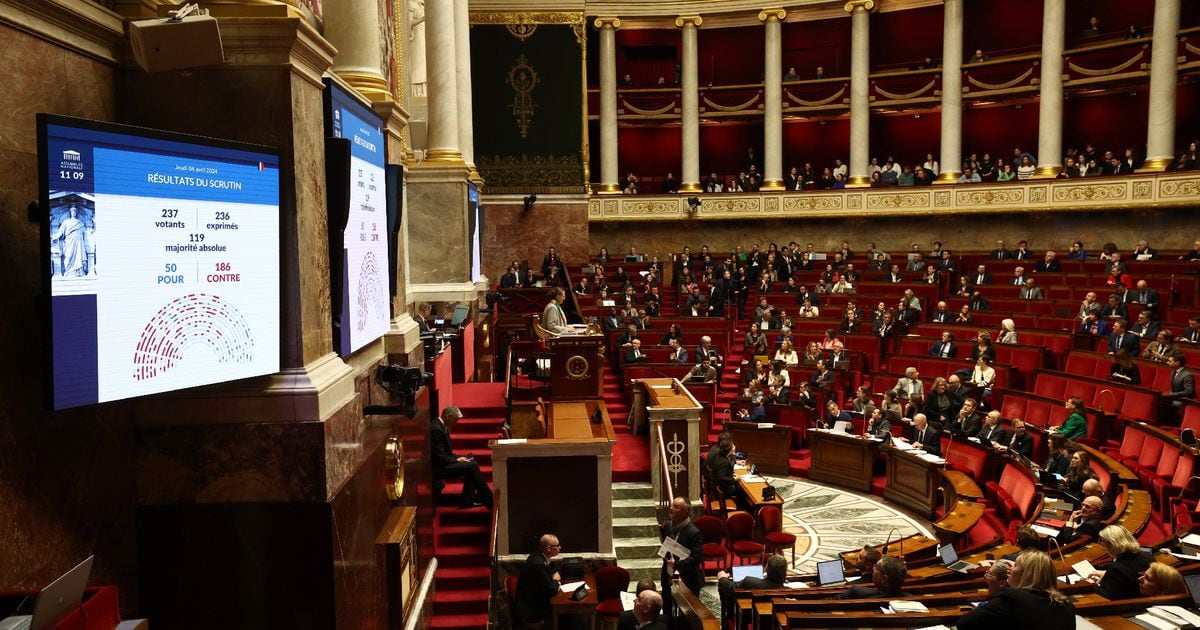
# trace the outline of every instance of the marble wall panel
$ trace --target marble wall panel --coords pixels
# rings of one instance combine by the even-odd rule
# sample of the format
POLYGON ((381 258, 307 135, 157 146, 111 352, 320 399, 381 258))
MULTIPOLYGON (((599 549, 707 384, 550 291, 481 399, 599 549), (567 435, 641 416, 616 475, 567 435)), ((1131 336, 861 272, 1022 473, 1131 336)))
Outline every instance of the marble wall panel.
POLYGON ((331 544, 335 561, 332 566, 335 608, 337 618, 336 627, 344 629, 375 628, 385 627, 387 612, 386 592, 387 584, 386 565, 378 555, 375 542, 387 518, 391 505, 383 490, 384 447, 382 438, 370 441, 371 447, 362 464, 332 499, 330 507, 332 514, 332 535, 331 544))
POLYGON ((1074 240, 1081 240, 1093 252, 1109 241, 1128 251, 1143 237, 1158 249, 1190 249, 1198 234, 1192 209, 1163 209, 1140 211, 1065 213, 1041 212, 1006 215, 954 216, 942 218, 848 219, 774 219, 738 221, 689 221, 598 223, 591 225, 589 251, 594 254, 604 245, 612 252, 623 251, 633 244, 648 255, 667 255, 689 245, 696 251, 702 243, 717 251, 727 251, 740 244, 749 248, 755 241, 765 246, 772 242, 782 245, 794 240, 803 244, 813 242, 818 251, 831 251, 848 239, 853 251, 862 251, 869 240, 888 252, 905 251, 915 242, 927 251, 934 240, 941 241, 950 249, 966 251, 991 250, 997 238, 1014 245, 1020 239, 1028 239, 1031 249, 1065 251, 1074 240))
POLYGON ((104 120, 113 119, 113 69, 7 26, 0 26, 0 66, 7 70, 0 96, 0 231, 4 236, 0 251, 0 268, 4 269, 4 300, 0 301, 0 345, 7 359, 0 363, 0 531, 0 590, 41 588, 90 554, 96 554, 92 583, 118 585, 124 610, 135 611, 138 601, 134 508, 133 425, 129 404, 117 403, 52 413, 44 409, 46 363, 43 352, 41 278, 41 247, 38 223, 31 221, 26 206, 37 199, 38 176, 35 113, 42 112, 104 120))
POLYGON ((408 199, 408 251, 411 268, 410 279, 414 284, 462 283, 470 281, 470 249, 467 236, 466 201, 466 182, 444 182, 420 181, 419 176, 407 187, 408 199))
POLYGON ((538 269, 549 247, 554 246, 558 254, 569 263, 584 261, 589 257, 589 229, 606 229, 606 224, 589 225, 587 219, 587 206, 585 201, 561 203, 550 200, 540 200, 526 213, 521 203, 490 202, 485 198, 483 202, 485 209, 482 267, 485 274, 496 283, 512 260, 525 260, 538 269))

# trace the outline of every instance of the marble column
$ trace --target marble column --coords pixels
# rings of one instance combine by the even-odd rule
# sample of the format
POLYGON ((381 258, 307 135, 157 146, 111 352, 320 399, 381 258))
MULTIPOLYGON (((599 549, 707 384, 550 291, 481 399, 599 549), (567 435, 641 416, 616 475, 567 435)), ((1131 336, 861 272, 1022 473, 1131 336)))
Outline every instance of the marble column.
POLYGON ((1174 150, 1176 111, 1178 38, 1181 6, 1180 0, 1156 0, 1154 13, 1152 54, 1150 76, 1147 148, 1146 160, 1140 170, 1150 172, 1164 171, 1175 155, 1174 150))
POLYGON ((783 8, 769 8, 760 12, 758 17, 765 25, 764 70, 765 75, 764 86, 764 169, 761 190, 768 191, 784 190, 782 159, 782 98, 781 23, 787 14, 783 8))
POLYGON ((1066 0, 1045 0, 1043 12, 1042 47, 1039 104, 1039 135, 1037 155, 1038 164, 1034 178, 1055 178, 1061 171, 1062 155, 1063 81, 1062 75, 1064 63, 1066 0))
POLYGON ((463 159, 460 147, 455 23, 454 4, 448 1, 438 1, 425 4, 428 84, 428 139, 425 163, 461 164, 463 159))
POLYGON ((470 30, 468 11, 468 0, 454 0, 455 67, 457 78, 457 113, 459 140, 458 144, 464 161, 470 168, 472 179, 480 179, 475 168, 473 146, 473 123, 470 30))
POLYGON ((679 16, 674 23, 682 29, 682 56, 681 98, 682 140, 682 164, 680 192, 697 192, 701 190, 699 174, 699 143, 698 70, 697 63, 698 35, 697 30, 703 22, 699 15, 679 16))
POLYGON ((962 156, 962 73, 963 51, 963 0, 944 0, 943 35, 943 57, 941 127, 940 172, 936 181, 940 183, 955 183, 961 174, 962 156))
POLYGON ((615 17, 598 17, 593 24, 600 30, 599 52, 600 88, 600 184, 597 192, 601 194, 618 194, 622 191, 619 184, 618 155, 617 88, 615 52, 615 30, 620 27, 620 20, 615 17))
POLYGON ((338 52, 331 70, 365 96, 374 101, 391 98, 388 83, 383 73, 389 61, 382 58, 380 13, 378 0, 345 0, 327 5, 328 10, 324 14, 324 37, 336 47, 338 52))
POLYGON ((869 60, 870 46, 869 15, 876 5, 875 0, 851 0, 844 5, 844 9, 851 14, 851 32, 850 125, 850 142, 849 177, 846 183, 846 187, 865 187, 870 185, 869 166, 869 60))

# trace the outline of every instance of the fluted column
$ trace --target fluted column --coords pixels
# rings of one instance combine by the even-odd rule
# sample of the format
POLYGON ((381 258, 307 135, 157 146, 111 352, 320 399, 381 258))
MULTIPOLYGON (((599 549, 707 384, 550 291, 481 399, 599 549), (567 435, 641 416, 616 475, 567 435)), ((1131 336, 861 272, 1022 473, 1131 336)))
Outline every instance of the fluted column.
POLYGON ((458 144, 463 160, 470 168, 472 179, 478 179, 478 174, 474 166, 473 137, 473 120, 471 66, 470 30, 468 11, 468 0, 453 0, 455 57, 457 116, 458 144))
POLYGON ((600 183, 598 192, 602 194, 620 194, 618 159, 617 92, 615 30, 620 27, 620 20, 615 17, 600 17, 595 20, 595 25, 600 31, 599 67, 600 71, 600 183))
POLYGON ((388 82, 383 73, 388 61, 382 57, 380 14, 377 0, 344 0, 328 5, 324 17, 324 34, 327 40, 337 48, 338 52, 331 70, 350 85, 373 101, 390 98, 388 82))
POLYGON ((454 4, 444 0, 425 3, 428 85, 428 148, 425 162, 457 164, 462 164, 462 154, 460 149, 456 50, 454 4))
POLYGON ((697 61, 698 39, 697 29, 702 24, 702 18, 696 14, 691 16, 681 16, 676 19, 676 26, 682 29, 681 109, 682 129, 682 163, 680 192, 697 192, 701 190, 699 174, 699 141, 698 74, 697 61))
POLYGON ((851 0, 844 5, 844 9, 851 14, 851 66, 850 89, 850 142, 849 177, 846 183, 847 187, 864 187, 870 185, 869 168, 869 57, 870 50, 869 13, 876 7, 875 0, 851 0))
POLYGON ((765 33, 764 66, 765 77, 764 84, 764 169, 761 190, 768 191, 783 190, 784 186, 782 178, 782 99, 781 22, 786 16, 786 11, 781 8, 769 8, 760 12, 758 18, 764 22, 765 33))
POLYGON ((1065 44, 1065 0, 1045 0, 1043 12, 1042 47, 1039 103, 1039 135, 1037 156, 1038 164, 1035 174, 1036 178, 1055 178, 1061 171, 1062 149, 1063 93, 1063 56, 1065 44))
POLYGON ((961 174, 962 154, 962 72, 963 50, 963 0, 944 0, 943 35, 943 65, 942 88, 940 170, 937 181, 943 183, 955 183, 961 174))
POLYGON ((1174 157, 1176 113, 1178 35, 1181 5, 1180 0, 1156 0, 1153 27, 1152 55, 1150 77, 1147 146, 1147 158, 1140 170, 1150 172, 1163 171, 1174 157))

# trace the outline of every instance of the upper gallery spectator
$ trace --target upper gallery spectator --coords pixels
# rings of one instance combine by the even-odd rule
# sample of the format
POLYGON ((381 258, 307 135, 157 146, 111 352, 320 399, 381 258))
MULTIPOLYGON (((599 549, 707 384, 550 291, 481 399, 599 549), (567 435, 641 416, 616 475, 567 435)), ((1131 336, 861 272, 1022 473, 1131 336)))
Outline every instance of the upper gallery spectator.
POLYGON ((974 168, 967 166, 960 177, 958 178, 957 183, 978 183, 982 181, 981 176, 972 169, 974 168))
POLYGON ((814 75, 814 79, 818 80, 827 78, 824 68, 821 66, 817 66, 814 75))
POLYGON ((783 77, 783 81, 795 81, 800 79, 800 77, 797 73, 795 67, 789 67, 786 73, 783 77))
POLYGON ((678 193, 679 186, 679 182, 671 172, 668 172, 661 185, 661 192, 665 194, 672 193, 678 193))
POLYGON ((1070 247, 1066 257, 1070 260, 1086 261, 1088 259, 1088 255, 1081 241, 1074 241, 1070 247))
POLYGON ((1193 261, 1200 260, 1200 241, 1195 241, 1192 250, 1180 256, 1178 260, 1193 261))
POLYGON ((968 63, 980 63, 988 60, 989 58, 981 49, 977 49, 972 56, 968 61, 968 63))
POLYGON ((1154 248, 1150 248, 1146 240, 1140 240, 1132 253, 1132 257, 1136 260, 1153 260, 1158 258, 1158 252, 1154 248))
POLYGON ((1084 36, 1095 36, 1101 34, 1100 20, 1095 16, 1091 16, 1089 20, 1088 26, 1084 28, 1083 33, 1084 36))

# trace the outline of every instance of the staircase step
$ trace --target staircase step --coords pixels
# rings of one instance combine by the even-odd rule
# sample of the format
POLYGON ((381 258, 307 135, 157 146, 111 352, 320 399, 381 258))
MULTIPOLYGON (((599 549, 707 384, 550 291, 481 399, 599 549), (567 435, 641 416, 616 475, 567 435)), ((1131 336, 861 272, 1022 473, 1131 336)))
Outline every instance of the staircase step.
POLYGON ((467 526, 445 526, 437 528, 436 533, 436 545, 441 546, 470 545, 477 542, 483 538, 491 537, 488 529, 480 526, 467 526))
POLYGON ((662 543, 658 537, 634 537, 632 538, 622 538, 614 539, 614 547, 618 560, 635 559, 646 559, 657 558, 656 554, 662 543))
POLYGON ((659 527, 652 519, 638 518, 613 518, 613 532, 614 538, 629 538, 655 536, 659 535, 659 527))
POLYGON ((614 500, 627 499, 642 499, 651 500, 653 495, 652 485, 648 483, 634 483, 625 482, 612 484, 614 500))
POLYGON ((477 630, 488 627, 488 614, 486 613, 468 615, 464 614, 442 615, 437 615, 433 616, 430 622, 430 628, 439 630, 443 629, 452 630, 477 630))
POLYGON ((467 590, 488 589, 490 584, 490 569, 486 566, 471 566, 469 567, 439 567, 436 574, 436 588, 438 592, 446 590, 467 590))
POLYGON ((490 531, 492 517, 491 512, 483 509, 460 510, 453 508, 442 508, 435 511, 436 528, 451 526, 468 525, 482 527, 490 531))
POLYGON ((613 502, 613 514, 614 518, 645 518, 654 519, 657 517, 658 509, 657 505, 651 500, 647 498, 638 498, 634 499, 615 499, 613 502))
POLYGON ((485 588, 482 589, 437 591, 433 596, 434 608, 434 615, 452 614, 456 615, 467 614, 487 614, 488 608, 490 591, 485 588))
POLYGON ((466 567, 479 566, 480 562, 485 561, 489 556, 485 545, 435 545, 434 553, 438 558, 440 566, 465 568, 466 567))

